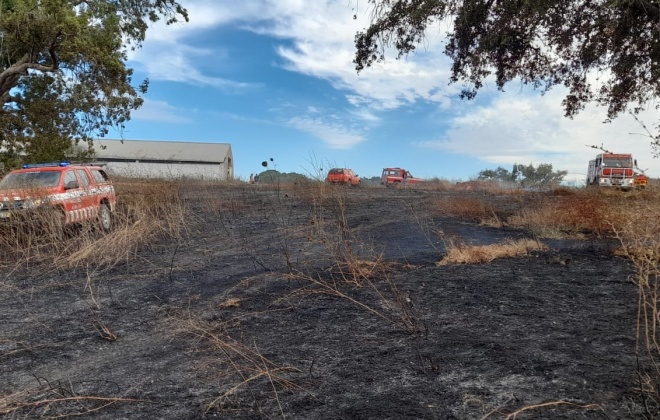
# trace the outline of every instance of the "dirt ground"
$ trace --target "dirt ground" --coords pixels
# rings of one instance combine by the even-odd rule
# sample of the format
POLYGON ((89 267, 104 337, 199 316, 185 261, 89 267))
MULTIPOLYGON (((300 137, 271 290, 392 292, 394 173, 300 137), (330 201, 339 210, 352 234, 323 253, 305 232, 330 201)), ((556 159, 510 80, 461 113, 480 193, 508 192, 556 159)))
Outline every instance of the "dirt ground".
POLYGON ((638 417, 641 411, 636 399, 635 325, 638 290, 628 279, 632 269, 626 261, 611 254, 608 240, 548 241, 549 251, 477 265, 437 265, 449 240, 483 245, 528 235, 522 231, 482 226, 434 213, 433 200, 452 200, 455 193, 420 190, 352 189, 321 202, 295 191, 243 186, 234 188, 199 188, 186 193, 190 224, 187 240, 161 240, 113 268, 88 267, 59 271, 42 266, 0 269, 0 410, 8 419, 74 415, 102 419, 294 418, 299 419, 469 419, 488 418, 617 419, 638 417), (336 262, 342 257, 358 268, 357 275, 336 262))

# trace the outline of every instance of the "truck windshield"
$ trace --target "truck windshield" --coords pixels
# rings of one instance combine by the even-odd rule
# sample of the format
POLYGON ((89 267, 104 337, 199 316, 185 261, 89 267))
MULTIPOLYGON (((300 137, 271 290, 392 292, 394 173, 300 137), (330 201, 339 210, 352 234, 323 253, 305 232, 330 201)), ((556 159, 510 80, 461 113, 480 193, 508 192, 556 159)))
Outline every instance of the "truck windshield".
POLYGON ((5 176, 0 183, 0 189, 14 189, 19 188, 23 189, 28 188, 40 188, 57 186, 59 182, 61 172, 57 171, 41 171, 39 172, 27 172, 11 173, 5 176))
POLYGON ((608 167, 615 167, 630 168, 632 167, 632 163, 631 158, 604 158, 603 161, 603 166, 608 167))

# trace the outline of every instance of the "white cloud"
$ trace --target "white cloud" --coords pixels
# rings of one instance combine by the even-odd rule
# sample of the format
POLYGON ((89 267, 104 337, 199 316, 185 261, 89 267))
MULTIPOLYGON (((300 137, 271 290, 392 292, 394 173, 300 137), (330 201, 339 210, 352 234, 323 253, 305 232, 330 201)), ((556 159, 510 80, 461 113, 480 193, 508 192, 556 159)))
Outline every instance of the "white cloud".
POLYGON ((205 75, 195 67, 195 63, 201 62, 211 57, 217 58, 224 52, 178 45, 173 49, 169 43, 153 42, 145 44, 139 55, 133 58, 137 61, 137 68, 146 73, 150 79, 161 81, 180 82, 233 90, 249 88, 255 86, 247 83, 237 82, 218 77, 205 75))
POLYGON ((370 123, 377 123, 381 121, 381 118, 374 113, 370 110, 365 108, 360 108, 350 112, 353 116, 359 120, 370 123))
POLYGON ((132 113, 132 118, 136 120, 151 121, 169 123, 191 123, 193 119, 183 116, 182 110, 162 101, 157 101, 146 99, 145 100, 142 107, 132 113))
POLYGON ((330 122, 319 119, 321 118, 299 117, 295 117, 287 121, 289 125, 297 129, 308 133, 323 141, 329 148, 338 149, 349 149, 353 147, 364 140, 364 136, 356 130, 346 127, 339 122, 330 122))
POLYGON ((167 26, 160 22, 149 30, 144 48, 130 54, 129 58, 148 73, 152 79, 202 84, 224 88, 246 88, 246 85, 207 75, 194 65, 202 58, 225 53, 220 49, 211 51, 191 47, 185 43, 194 34, 196 39, 226 25, 238 26, 256 33, 289 41, 294 47, 281 46, 276 50, 286 62, 286 68, 292 71, 327 80, 347 94, 347 98, 354 106, 378 109, 391 109, 420 100, 436 102, 447 108, 449 104, 448 97, 457 91, 456 86, 447 86, 449 63, 441 52, 440 37, 434 35, 412 60, 392 59, 357 74, 354 67, 354 37, 357 31, 368 26, 369 10, 365 4, 356 1, 332 0, 313 2, 298 0, 256 0, 245 2, 220 2, 216 0, 189 0, 185 6, 189 10, 190 22, 167 26))
MULTIPOLYGON (((508 168, 514 163, 552 163, 555 170, 569 170, 568 180, 583 181, 589 161, 599 152, 587 146, 596 145, 617 153, 633 153, 637 158, 642 169, 649 168, 648 174, 654 177, 660 176, 660 161, 653 159, 649 138, 633 134, 643 131, 631 115, 624 115, 609 123, 604 123, 607 110, 591 105, 573 119, 564 118, 560 103, 565 91, 557 88, 542 97, 538 93, 522 94, 497 93, 489 106, 469 106, 464 114, 453 118, 444 136, 439 139, 415 143, 416 146, 455 153, 479 159, 492 166, 503 166, 508 168)), ((651 113, 641 114, 642 119, 652 122, 658 118, 651 113)))

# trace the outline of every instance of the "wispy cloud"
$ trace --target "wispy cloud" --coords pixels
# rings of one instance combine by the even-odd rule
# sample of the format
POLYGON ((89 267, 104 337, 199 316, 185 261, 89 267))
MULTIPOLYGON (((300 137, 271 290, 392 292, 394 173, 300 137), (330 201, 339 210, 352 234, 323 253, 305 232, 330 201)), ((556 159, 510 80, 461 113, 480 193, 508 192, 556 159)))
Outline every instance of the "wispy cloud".
POLYGON ((381 121, 381 118, 377 116, 374 112, 368 109, 362 108, 357 109, 349 111, 353 116, 359 120, 370 123, 377 123, 381 121))
POLYGON ((159 81, 180 82, 204 86, 209 86, 224 89, 240 90, 256 86, 251 84, 229 80, 223 78, 203 74, 194 64, 200 62, 207 61, 211 58, 217 60, 227 53, 223 51, 197 48, 179 44, 174 47, 168 42, 156 42, 147 43, 133 59, 136 68, 146 73, 150 79, 159 81))
POLYGON ((306 132, 323 141, 329 148, 338 149, 350 149, 365 140, 363 134, 356 130, 345 126, 338 122, 332 122, 325 121, 319 118, 305 117, 292 117, 288 122, 289 125, 299 130, 306 132))
POLYGON ((192 119, 183 115, 184 111, 163 101, 158 101, 145 99, 143 106, 132 113, 132 117, 136 120, 149 121, 168 123, 191 123, 192 119))
POLYGON ((356 107, 377 110, 392 109, 421 100, 437 103, 446 108, 449 104, 449 97, 457 91, 455 87, 447 85, 449 63, 441 52, 440 37, 431 37, 413 60, 390 60, 380 63, 358 75, 353 64, 355 33, 368 25, 368 10, 361 2, 343 1, 305 2, 297 0, 257 0, 246 2, 219 2, 215 0, 189 0, 186 4, 191 22, 167 26, 159 22, 150 29, 144 48, 131 54, 130 59, 153 79, 201 84, 224 88, 247 88, 248 84, 227 80, 204 72, 196 65, 201 59, 224 54, 221 38, 217 46, 207 50, 192 47, 188 44, 193 35, 197 40, 204 36, 212 37, 214 30, 229 26, 242 28, 266 36, 287 41, 277 48, 277 52, 284 61, 285 68, 291 71, 329 81, 334 87, 345 92, 347 100, 356 107))

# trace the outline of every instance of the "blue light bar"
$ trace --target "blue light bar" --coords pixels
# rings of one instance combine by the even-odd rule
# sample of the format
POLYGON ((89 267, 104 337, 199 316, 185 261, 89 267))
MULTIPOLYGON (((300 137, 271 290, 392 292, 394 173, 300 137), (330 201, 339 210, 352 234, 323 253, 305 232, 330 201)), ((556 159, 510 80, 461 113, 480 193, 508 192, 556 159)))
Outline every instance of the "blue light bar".
POLYGON ((49 167, 66 167, 70 165, 70 162, 62 161, 64 162, 37 163, 31 164, 23 164, 22 167, 24 169, 36 168, 49 167))

